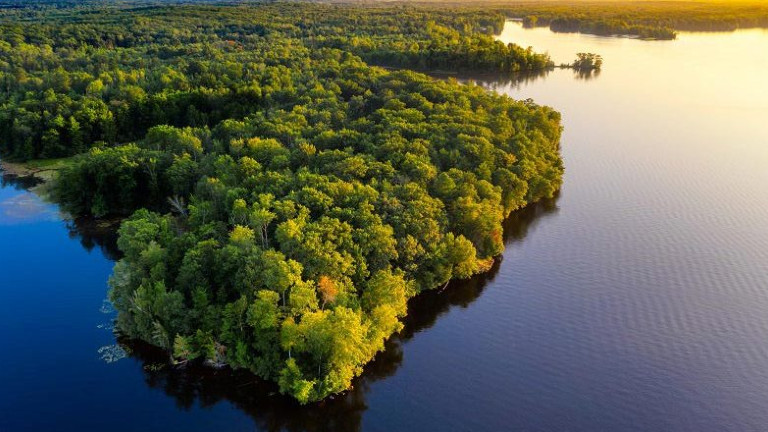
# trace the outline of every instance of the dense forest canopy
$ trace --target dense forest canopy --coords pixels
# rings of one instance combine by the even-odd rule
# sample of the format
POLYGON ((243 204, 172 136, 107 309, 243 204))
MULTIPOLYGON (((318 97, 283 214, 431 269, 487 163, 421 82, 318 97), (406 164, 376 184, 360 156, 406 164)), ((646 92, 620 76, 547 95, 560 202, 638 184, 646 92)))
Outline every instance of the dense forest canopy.
POLYGON ((286 78, 279 66, 290 69, 307 59, 300 56, 304 49, 316 56, 324 49, 336 49, 359 56, 370 63, 425 69, 477 69, 499 71, 538 70, 552 65, 548 57, 519 47, 495 41, 490 33, 499 32, 505 20, 502 14, 448 9, 335 7, 323 5, 274 4, 257 6, 162 6, 53 8, 39 12, 22 9, 0 21, 0 154, 17 159, 60 157, 80 153, 94 146, 108 146, 140 139, 151 126, 165 124, 176 126, 211 127, 226 119, 242 118, 251 113, 284 103, 274 97, 294 98, 291 94, 274 95, 270 92, 292 93, 273 81, 286 78))
POLYGON ((234 5, 144 5, 121 3, 111 7, 100 5, 19 9, 0 22, 0 146, 4 155, 20 159, 76 155, 54 182, 52 196, 73 214, 130 215, 120 227, 118 245, 123 254, 110 281, 110 297, 119 312, 117 326, 122 334, 166 349, 174 363, 196 361, 247 369, 279 384, 280 391, 306 403, 346 389, 392 333, 401 330, 407 300, 418 293, 487 270, 503 249, 502 221, 514 210, 556 193, 564 170, 559 154, 560 118, 557 112, 529 101, 515 101, 477 86, 438 80, 407 70, 388 71, 370 64, 429 69, 478 69, 508 72, 551 67, 549 57, 492 39, 504 24, 504 14, 440 8, 339 6, 289 3, 234 5))
POLYGON ((242 78, 216 65, 205 71, 196 67, 208 61, 206 51, 213 44, 233 44, 222 51, 228 62, 248 62, 249 48, 264 49, 265 40, 278 41, 287 49, 297 43, 312 49, 335 48, 357 55, 370 64, 425 70, 475 70, 508 72, 540 70, 553 65, 548 57, 517 46, 495 42, 491 34, 500 32, 506 18, 520 18, 529 26, 546 25, 557 31, 576 31, 603 34, 628 34, 651 38, 673 38, 675 29, 730 29, 768 25, 768 4, 753 2, 576 2, 470 3, 462 5, 409 4, 379 5, 268 4, 225 2, 229 6, 162 3, 147 1, 5 1, 0 6, 0 155, 17 159, 62 157, 80 153, 95 145, 110 145, 137 140, 153 125, 212 126, 226 118, 241 118, 258 107, 234 83, 242 78), (171 19, 175 24, 173 31, 162 31, 171 19), (213 74, 222 79, 207 79, 213 74))

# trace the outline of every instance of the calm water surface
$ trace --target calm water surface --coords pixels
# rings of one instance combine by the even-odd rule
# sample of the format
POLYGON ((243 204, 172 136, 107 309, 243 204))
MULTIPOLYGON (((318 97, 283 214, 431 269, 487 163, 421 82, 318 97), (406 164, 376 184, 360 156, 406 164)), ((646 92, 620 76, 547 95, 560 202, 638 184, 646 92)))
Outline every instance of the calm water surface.
POLYGON ((599 76, 579 76, 566 69, 518 81, 478 78, 482 84, 518 98, 531 98, 562 111, 564 121, 563 152, 567 173, 560 197, 513 215, 507 225, 508 251, 489 275, 413 300, 406 328, 370 366, 351 393, 317 406, 300 408, 249 376, 214 373, 177 372, 155 367, 163 356, 138 346, 128 355, 117 344, 109 326, 114 315, 105 299, 107 278, 112 267, 110 241, 85 235, 77 224, 62 221, 56 209, 10 182, 2 184, 0 196, 0 430, 225 431, 279 430, 448 431, 763 431, 768 429, 768 165, 768 32, 742 31, 730 34, 681 34, 677 41, 657 42, 551 33, 546 29, 526 30, 511 22, 500 38, 550 53, 558 63, 571 61, 577 52, 599 52, 606 60, 599 76))

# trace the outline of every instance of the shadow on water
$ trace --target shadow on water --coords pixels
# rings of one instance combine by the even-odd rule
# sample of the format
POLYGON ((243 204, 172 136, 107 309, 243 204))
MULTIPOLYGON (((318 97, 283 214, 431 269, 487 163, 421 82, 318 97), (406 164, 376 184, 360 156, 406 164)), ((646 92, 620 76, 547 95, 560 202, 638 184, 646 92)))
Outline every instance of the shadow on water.
POLYGON ((546 78, 554 69, 544 69, 535 71, 526 71, 514 73, 484 73, 480 72, 462 73, 453 73, 449 74, 437 72, 430 72, 426 74, 434 78, 447 80, 454 79, 461 83, 467 83, 471 82, 489 89, 494 90, 501 87, 507 89, 512 88, 517 90, 528 85, 537 80, 546 78))
POLYGON ((97 247, 108 260, 116 261, 122 257, 122 255, 117 246, 117 241, 118 237, 117 230, 122 219, 118 218, 110 219, 97 219, 90 217, 80 217, 73 219, 66 219, 65 222, 70 238, 79 240, 82 246, 89 252, 97 247))
MULTIPOLYGON (((546 78, 556 67, 538 70, 514 72, 492 72, 472 71, 450 72, 435 70, 422 70, 404 69, 395 67, 379 66, 389 70, 401 70, 414 71, 436 79, 445 80, 456 80, 457 82, 466 84, 472 82, 488 89, 495 90, 499 88, 519 90, 537 80, 546 78)), ((595 74, 590 74, 590 78, 596 78, 599 74, 599 69, 595 74)))
MULTIPOLYGON (((437 72, 426 73, 431 77, 439 79, 454 79, 461 83, 474 83, 485 88, 496 91, 501 88, 506 93, 512 90, 519 91, 536 81, 544 79, 552 72, 557 69, 570 69, 567 67, 559 67, 545 70, 520 72, 511 74, 507 73, 471 73, 445 74, 437 72)), ((601 69, 571 69, 576 80, 588 81, 596 79, 600 76, 601 69)))
MULTIPOLYGON (((117 229, 122 219, 117 218, 107 219, 96 219, 88 217, 80 217, 72 219, 64 217, 64 221, 70 238, 79 240, 82 246, 89 252, 98 247, 105 257, 113 261, 119 259, 121 254, 117 246, 117 229)), ((21 176, 13 174, 1 173, 0 178, 0 188, 10 187, 16 190, 30 191, 34 188, 41 185, 44 181, 32 175, 28 176, 21 176)), ((35 198, 36 201, 45 203, 46 199, 35 198)))
MULTIPOLYGON (((489 283, 495 279, 500 267, 499 259, 488 272, 465 281, 454 282, 445 289, 425 292, 410 300, 403 330, 386 342, 386 348, 369 363, 361 376, 354 380, 352 389, 320 403, 302 406, 292 399, 279 395, 275 384, 262 381, 246 371, 218 370, 192 365, 179 369, 167 366, 167 353, 141 342, 120 341, 132 357, 143 365, 145 381, 149 387, 160 390, 175 400, 179 409, 187 410, 197 405, 207 408, 225 400, 252 417, 258 430, 273 431, 360 431, 363 414, 367 409, 366 396, 373 383, 394 375, 402 363, 405 344, 417 334, 431 328, 439 318, 455 307, 467 307, 477 299, 489 283)), ((507 248, 524 239, 532 227, 546 216, 554 215, 558 211, 555 198, 537 203, 514 213, 505 221, 504 238, 507 248)))
POLYGON ((10 174, 0 171, 0 187, 11 187, 17 190, 28 190, 32 188, 41 184, 43 182, 35 176, 19 176, 15 174, 10 174))
POLYGON ((601 69, 573 69, 574 77, 579 80, 588 81, 598 78, 601 72, 601 69))

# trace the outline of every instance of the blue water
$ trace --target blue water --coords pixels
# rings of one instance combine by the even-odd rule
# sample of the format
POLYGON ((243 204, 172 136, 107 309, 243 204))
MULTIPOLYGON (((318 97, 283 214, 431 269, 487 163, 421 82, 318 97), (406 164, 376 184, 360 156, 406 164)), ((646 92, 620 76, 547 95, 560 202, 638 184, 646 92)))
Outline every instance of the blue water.
POLYGON ((140 362, 127 359, 110 363, 109 353, 114 354, 115 338, 111 330, 113 314, 106 300, 106 282, 113 264, 98 247, 88 250, 82 243, 83 239, 60 218, 55 206, 41 202, 33 193, 5 184, 0 190, 0 327, 0 384, 0 431, 75 430, 137 430, 140 424, 146 430, 159 429, 162 424, 172 420, 173 426, 169 430, 203 430, 218 418, 221 425, 237 425, 232 408, 224 405, 214 410, 206 410, 205 418, 189 415, 178 415, 173 419, 166 418, 168 412, 178 413, 175 400, 147 387, 140 362))

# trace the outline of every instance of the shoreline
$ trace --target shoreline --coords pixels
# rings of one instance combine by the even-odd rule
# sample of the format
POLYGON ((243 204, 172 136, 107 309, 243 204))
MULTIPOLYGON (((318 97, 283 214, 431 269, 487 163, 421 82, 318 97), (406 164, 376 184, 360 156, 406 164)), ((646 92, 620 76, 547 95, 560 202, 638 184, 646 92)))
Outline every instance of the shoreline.
MULTIPOLYGON (((505 254, 509 252, 509 247, 519 238, 520 234, 514 234, 508 224, 522 219, 528 221, 526 225, 535 219, 551 211, 550 207, 559 199, 560 188, 553 197, 539 199, 515 210, 505 217, 503 223, 504 249, 500 254, 481 261, 481 266, 477 272, 466 278, 452 278, 443 285, 419 292, 406 299, 408 311, 401 321, 405 327, 401 330, 390 334, 386 339, 384 349, 376 352, 373 357, 363 364, 363 372, 354 376, 348 388, 328 395, 319 400, 313 401, 300 407, 318 407, 331 402, 338 398, 342 400, 350 393, 354 393, 360 384, 372 379, 369 372, 387 351, 390 345, 411 339, 417 332, 409 327, 424 325, 419 323, 433 321, 430 319, 424 320, 424 316, 413 316, 426 311, 413 309, 425 309, 427 304, 439 298, 438 303, 450 303, 454 292, 474 287, 482 286, 475 296, 479 296, 484 286, 493 279, 505 254)), ((175 362, 169 355, 169 350, 143 339, 126 336, 115 326, 116 343, 127 352, 129 356, 140 360, 143 364, 143 368, 146 372, 163 370, 167 373, 176 374, 185 374, 185 379, 194 380, 204 380, 217 375, 222 379, 246 376, 250 382, 271 390, 267 394, 268 399, 274 397, 296 402, 292 395, 279 393, 277 380, 264 378, 245 367, 234 367, 226 362, 214 363, 208 360, 197 359, 175 362)), ((93 220, 89 223, 99 223, 99 220, 93 220)), ((113 225, 105 232, 118 226, 113 225)), ((117 315, 119 310, 115 308, 117 315)))
POLYGON ((40 159, 23 162, 16 162, 0 159, 0 170, 3 176, 10 176, 28 180, 34 180, 41 184, 46 183, 53 179, 56 172, 69 164, 71 158, 56 158, 52 159, 40 159))
POLYGON ((28 167, 21 163, 8 162, 4 160, 0 160, 0 171, 2 171, 3 175, 9 175, 13 176, 22 177, 34 176, 35 174, 32 169, 28 167))

